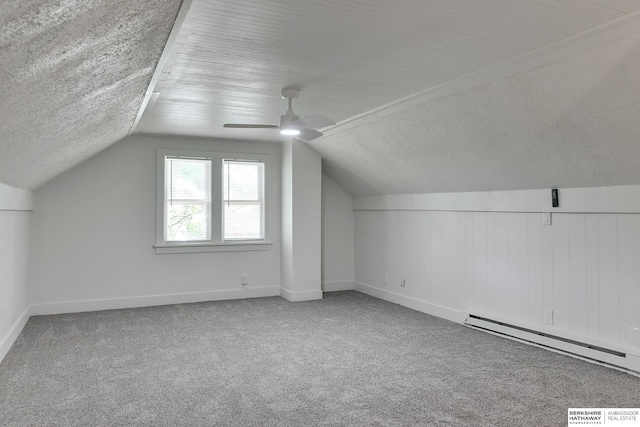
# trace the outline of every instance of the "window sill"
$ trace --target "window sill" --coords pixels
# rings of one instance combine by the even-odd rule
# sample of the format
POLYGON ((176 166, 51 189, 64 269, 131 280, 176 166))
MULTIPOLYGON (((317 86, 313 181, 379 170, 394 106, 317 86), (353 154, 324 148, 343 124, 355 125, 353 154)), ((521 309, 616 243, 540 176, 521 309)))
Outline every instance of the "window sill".
POLYGON ((256 251, 266 251, 271 250, 273 243, 271 242, 257 242, 239 242, 198 244, 194 243, 167 245, 154 245, 156 255, 157 254, 197 253, 220 252, 233 252, 256 251))

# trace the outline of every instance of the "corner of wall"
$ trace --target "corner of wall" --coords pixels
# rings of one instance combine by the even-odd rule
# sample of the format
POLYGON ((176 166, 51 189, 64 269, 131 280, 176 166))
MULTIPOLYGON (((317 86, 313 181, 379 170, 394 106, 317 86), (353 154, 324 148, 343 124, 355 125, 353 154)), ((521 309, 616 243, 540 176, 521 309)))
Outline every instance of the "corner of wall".
POLYGON ((33 196, 31 192, 0 183, 0 276, 6 280, 0 290, 0 345, 0 361, 4 358, 26 324, 29 318, 28 281, 27 275, 29 258, 30 214, 33 207, 33 196))

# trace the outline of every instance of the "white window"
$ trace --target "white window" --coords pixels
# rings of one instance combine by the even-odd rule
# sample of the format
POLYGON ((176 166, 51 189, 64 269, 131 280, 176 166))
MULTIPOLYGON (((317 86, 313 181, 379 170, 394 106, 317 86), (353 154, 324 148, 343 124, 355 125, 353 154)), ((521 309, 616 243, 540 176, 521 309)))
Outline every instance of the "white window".
POLYGON ((224 204, 224 240, 259 240, 264 238, 264 166, 262 162, 236 160, 224 160, 224 178, 223 182, 224 204))
POLYGON ((271 244, 266 241, 265 211, 266 197, 265 184, 268 171, 269 156, 210 152, 190 152, 178 150, 158 150, 158 170, 156 236, 156 253, 201 252, 232 250, 267 250, 271 244))
POLYGON ((195 159, 166 156, 164 166, 165 173, 164 198, 164 240, 169 242, 190 241, 211 241, 211 159, 195 159))

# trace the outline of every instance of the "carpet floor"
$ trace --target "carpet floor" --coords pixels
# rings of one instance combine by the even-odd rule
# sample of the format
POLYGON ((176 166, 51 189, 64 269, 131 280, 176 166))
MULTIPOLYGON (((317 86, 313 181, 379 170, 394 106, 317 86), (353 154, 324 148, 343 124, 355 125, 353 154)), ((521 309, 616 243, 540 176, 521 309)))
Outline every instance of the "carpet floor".
POLYGON ((460 426, 567 426, 567 407, 640 407, 640 378, 631 375, 484 333, 352 291, 325 294, 324 300, 291 303, 279 297, 32 317, 0 366, 0 426, 460 426))

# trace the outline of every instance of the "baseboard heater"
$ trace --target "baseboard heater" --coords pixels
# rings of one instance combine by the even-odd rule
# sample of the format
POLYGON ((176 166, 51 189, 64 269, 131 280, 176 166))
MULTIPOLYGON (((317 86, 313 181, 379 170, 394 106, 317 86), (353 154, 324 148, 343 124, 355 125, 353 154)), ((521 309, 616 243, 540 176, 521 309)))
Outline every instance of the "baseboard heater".
POLYGON ((538 346, 560 351, 575 356, 602 364, 610 365, 612 367, 635 373, 638 369, 628 365, 637 363, 637 358, 633 361, 627 360, 627 354, 622 352, 581 342, 518 326, 475 315, 469 314, 465 320, 465 324, 470 327, 534 344, 538 346))

